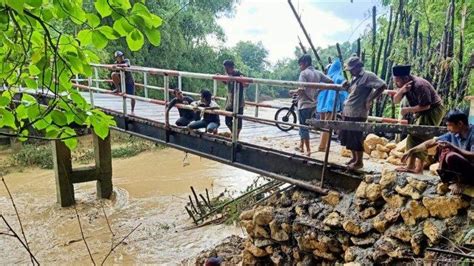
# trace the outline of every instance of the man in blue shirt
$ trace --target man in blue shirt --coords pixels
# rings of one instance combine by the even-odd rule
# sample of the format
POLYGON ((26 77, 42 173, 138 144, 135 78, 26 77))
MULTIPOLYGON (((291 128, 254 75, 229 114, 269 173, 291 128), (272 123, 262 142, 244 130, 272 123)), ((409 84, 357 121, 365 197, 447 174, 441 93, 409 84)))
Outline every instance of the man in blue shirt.
POLYGON ((437 171, 442 181, 446 183, 453 183, 450 187, 454 194, 462 193, 463 185, 474 185, 474 126, 469 126, 467 114, 457 111, 451 111, 447 117, 447 127, 449 132, 438 137, 428 140, 417 146, 407 151, 401 160, 405 162, 407 158, 437 145, 438 147, 439 168, 437 171))

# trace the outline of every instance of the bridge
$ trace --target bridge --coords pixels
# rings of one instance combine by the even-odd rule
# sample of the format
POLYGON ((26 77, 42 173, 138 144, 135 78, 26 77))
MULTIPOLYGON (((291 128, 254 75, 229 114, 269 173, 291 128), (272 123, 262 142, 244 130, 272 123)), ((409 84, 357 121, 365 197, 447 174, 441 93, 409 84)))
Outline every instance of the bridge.
MULTIPOLYGON (((312 130, 329 131, 338 128, 337 122, 311 121, 312 127, 289 122, 275 121, 272 111, 282 106, 277 104, 259 103, 259 86, 268 86, 286 88, 307 87, 315 89, 327 89, 342 90, 341 85, 235 77, 141 67, 117 68, 111 65, 93 64, 95 76, 84 79, 75 78, 74 85, 92 106, 99 108, 109 115, 113 116, 117 124, 113 129, 193 154, 301 187, 322 194, 328 193, 326 188, 335 188, 339 190, 350 191, 356 188, 367 171, 348 172, 340 163, 335 163, 328 160, 330 149, 329 144, 325 153, 313 154, 309 157, 296 153, 293 149, 299 138, 297 128, 306 127, 312 130), (166 105, 169 100, 169 91, 172 78, 185 95, 198 96, 198 94, 187 90, 188 86, 183 86, 184 78, 190 85, 194 79, 200 80, 217 95, 220 82, 234 82, 235 101, 238 97, 237 82, 251 84, 255 89, 255 102, 246 101, 246 109, 243 115, 238 114, 238 110, 234 108, 232 112, 220 110, 200 110, 232 118, 236 127, 238 118, 243 118, 243 129, 239 136, 235 127, 232 134, 222 122, 219 130, 221 134, 215 135, 174 126, 174 121, 180 116, 175 108, 171 111, 168 119, 165 114, 166 105), (136 82, 136 86, 139 90, 138 95, 126 95, 124 84, 125 71, 130 71, 143 82, 136 82), (121 71, 122 86, 120 93, 113 93, 110 89, 110 70, 121 71), (296 128, 285 133, 278 129, 276 123, 296 128), (137 103, 134 113, 130 113, 130 99, 135 99, 137 103), (164 86, 151 85, 150 77, 164 86), (275 145, 275 141, 284 141, 284 145, 275 145)), ((102 140, 95 135, 96 166, 83 169, 72 169, 69 150, 59 141, 54 141, 55 165, 58 201, 63 207, 74 204, 74 183, 97 181, 97 190, 100 197, 108 198, 112 192, 112 176, 110 146, 110 139, 102 140)), ((371 118, 382 123, 363 123, 357 126, 368 132, 378 132, 388 129, 392 132, 429 132, 426 134, 435 134, 444 130, 433 127, 412 127, 402 121, 387 119, 371 118)), ((178 108, 191 109, 193 107, 177 104, 178 108)), ((380 170, 380 164, 370 167, 374 171, 380 170)), ((312 134, 312 141, 319 139, 318 134, 312 134)), ((224 100, 221 96, 215 100, 224 100)))

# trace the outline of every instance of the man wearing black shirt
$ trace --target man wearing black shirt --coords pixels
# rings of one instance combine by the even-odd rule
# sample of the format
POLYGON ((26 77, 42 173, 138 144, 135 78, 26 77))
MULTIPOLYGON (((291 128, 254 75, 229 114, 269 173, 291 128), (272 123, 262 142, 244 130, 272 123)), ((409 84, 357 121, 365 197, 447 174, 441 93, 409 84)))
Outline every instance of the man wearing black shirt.
MULTIPOLYGON (((178 89, 174 89, 173 93, 175 97, 174 99, 170 101, 166 109, 166 121, 169 121, 169 113, 172 108, 177 104, 181 104, 188 105, 195 101, 194 100, 194 99, 188 96, 184 96, 182 91, 178 89)), ((188 126, 189 123, 195 120, 195 116, 193 111, 191 110, 178 108, 178 110, 180 117, 175 123, 178 126, 188 126)))
MULTIPOLYGON (((134 95, 135 93, 134 80, 131 72, 129 71, 125 71, 125 80, 126 94, 134 95)), ((130 60, 124 57, 124 53, 120 51, 116 51, 114 55, 116 60, 114 66, 115 67, 130 67, 130 60)), ((121 80, 119 71, 114 71, 111 76, 113 84, 114 84, 114 88, 113 92, 117 92, 120 91, 120 84, 121 80)), ((134 113, 135 105, 135 99, 131 99, 131 112, 134 113)))
MULTIPOLYGON (((234 85, 236 81, 232 81, 228 82, 224 82, 228 85, 227 92, 227 97, 225 106, 225 110, 231 112, 233 111, 234 91, 234 85)), ((235 67, 234 62, 230 60, 225 60, 223 64, 225 69, 226 74, 229 76, 239 77, 244 75, 240 71, 236 70, 235 67)), ((238 103, 239 107, 238 110, 238 114, 242 115, 243 114, 245 102, 244 101, 244 87, 248 86, 241 82, 236 82, 239 90, 239 96, 238 103)), ((225 117, 225 122, 230 131, 232 132, 233 121, 233 117, 225 117)), ((238 118, 238 136, 242 128, 242 118, 238 118)))

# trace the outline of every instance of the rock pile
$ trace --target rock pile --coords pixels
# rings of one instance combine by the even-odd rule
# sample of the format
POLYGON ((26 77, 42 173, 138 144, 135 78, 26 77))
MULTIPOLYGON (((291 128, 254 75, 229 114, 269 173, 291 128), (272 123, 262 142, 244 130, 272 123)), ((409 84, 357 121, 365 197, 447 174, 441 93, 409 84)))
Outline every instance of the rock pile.
POLYGON ((240 217, 241 223, 248 235, 243 246, 242 261, 244 265, 262 263, 309 265, 320 262, 388 263, 392 262, 411 261, 415 258, 422 258, 431 252, 425 252, 425 247, 446 245, 446 238, 457 239, 472 223, 473 202, 469 197, 465 198, 448 194, 447 187, 435 180, 420 180, 385 170, 382 174, 366 176, 354 193, 344 194, 334 191, 323 197, 304 191, 289 191, 277 196, 267 205, 243 212, 240 217))

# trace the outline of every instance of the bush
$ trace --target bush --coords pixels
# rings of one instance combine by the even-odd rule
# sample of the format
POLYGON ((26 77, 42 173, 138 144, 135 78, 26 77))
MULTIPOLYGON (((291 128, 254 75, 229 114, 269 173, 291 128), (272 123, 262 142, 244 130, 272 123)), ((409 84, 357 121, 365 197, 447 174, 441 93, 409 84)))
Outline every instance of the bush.
POLYGON ((52 150, 49 145, 39 145, 25 144, 18 152, 12 155, 13 164, 18 166, 22 166, 26 167, 31 166, 36 166, 45 169, 53 169, 53 163, 52 150))

